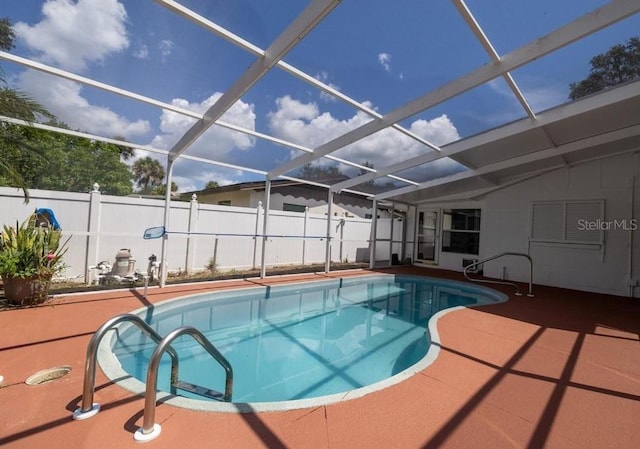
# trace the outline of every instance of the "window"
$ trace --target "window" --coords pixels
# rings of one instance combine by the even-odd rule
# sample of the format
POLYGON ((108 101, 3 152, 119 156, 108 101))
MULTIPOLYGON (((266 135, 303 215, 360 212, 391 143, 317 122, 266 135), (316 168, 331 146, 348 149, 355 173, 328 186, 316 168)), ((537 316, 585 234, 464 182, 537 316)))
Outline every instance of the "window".
POLYGON ((445 252, 479 255, 480 223, 481 212, 480 209, 454 209, 443 211, 442 251, 445 252))
POLYGON ((306 209, 306 207, 307 206, 288 203, 283 203, 283 211, 296 212, 302 212, 304 213, 306 209))
POLYGON ((603 220, 604 214, 604 200, 582 200, 580 201, 559 201, 537 202, 532 203, 531 220, 531 242, 545 242, 569 244, 575 243, 582 244, 601 244, 603 240, 603 230, 606 224, 603 220))
POLYGON ((231 200, 222 200, 217 202, 218 205, 231 206, 231 200))

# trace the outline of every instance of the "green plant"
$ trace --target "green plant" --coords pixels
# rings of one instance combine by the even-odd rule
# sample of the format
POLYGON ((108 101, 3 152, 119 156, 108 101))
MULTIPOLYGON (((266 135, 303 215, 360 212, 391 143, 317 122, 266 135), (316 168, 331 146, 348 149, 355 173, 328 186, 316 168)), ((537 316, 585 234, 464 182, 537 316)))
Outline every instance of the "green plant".
POLYGON ((22 278, 36 277, 47 280, 64 269, 63 256, 67 249, 68 239, 61 245, 61 230, 55 230, 50 227, 40 227, 36 225, 36 218, 35 213, 21 224, 16 223, 15 227, 5 225, 0 235, 0 273, 3 277, 22 278))
POLYGON ((205 266, 205 268, 211 272, 211 274, 214 274, 218 273, 218 266, 213 257, 211 257, 208 262, 205 266))

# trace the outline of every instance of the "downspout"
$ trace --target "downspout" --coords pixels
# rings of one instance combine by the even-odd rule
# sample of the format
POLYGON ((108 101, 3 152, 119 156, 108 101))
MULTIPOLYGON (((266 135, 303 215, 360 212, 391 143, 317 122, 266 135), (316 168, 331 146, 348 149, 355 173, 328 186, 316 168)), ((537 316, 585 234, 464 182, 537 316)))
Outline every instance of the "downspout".
POLYGON ((165 232, 162 238, 160 275, 159 284, 160 288, 165 288, 168 271, 167 261, 168 243, 168 235, 166 230, 169 226, 171 199, 171 185, 172 179, 173 161, 169 155, 167 159, 167 168, 165 200, 164 215, 163 225, 165 229, 165 232))
POLYGON ((266 277, 266 247, 268 231, 268 221, 270 210, 270 201, 271 179, 267 176, 265 184, 265 205, 264 209, 263 232, 262 248, 261 261, 261 271, 260 278, 263 279, 266 277))
MULTIPOLYGON (((635 198, 636 176, 634 175, 631 179, 631 194, 630 217, 630 222, 628 225, 629 231, 629 241, 628 264, 629 275, 628 279, 629 293, 629 297, 633 298, 635 293, 636 281, 633 276, 634 272, 633 261, 634 239, 634 234, 637 222, 634 221, 635 205, 635 198)), ((638 155, 636 152, 636 166, 638 166, 638 155)))
POLYGON ((330 273, 331 249, 331 233, 332 211, 333 198, 334 194, 333 191, 329 188, 327 203, 327 229, 326 234, 325 257, 325 273, 330 273))

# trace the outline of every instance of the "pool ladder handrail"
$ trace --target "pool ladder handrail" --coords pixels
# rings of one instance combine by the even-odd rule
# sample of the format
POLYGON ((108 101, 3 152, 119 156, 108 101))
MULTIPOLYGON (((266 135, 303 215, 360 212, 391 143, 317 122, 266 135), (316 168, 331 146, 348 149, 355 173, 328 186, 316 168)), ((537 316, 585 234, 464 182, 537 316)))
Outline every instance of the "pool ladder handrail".
MULTIPOLYGON (((73 412, 73 418, 79 420, 90 418, 99 412, 100 408, 99 404, 93 402, 95 382, 97 351, 99 345, 106 333, 118 324, 123 322, 128 321, 135 325, 158 344, 162 342, 163 338, 148 325, 143 319, 136 315, 130 314, 121 314, 110 319, 103 324, 93 335, 88 345, 86 355, 82 399, 81 406, 73 412)), ((167 350, 170 355, 172 361, 171 372, 171 385, 177 384, 178 366, 179 368, 178 356, 175 350, 169 347, 167 350)))
POLYGON ((471 282, 499 284, 513 286, 516 290, 515 295, 522 296, 519 286, 515 283, 505 281, 471 278, 468 274, 469 270, 490 261, 506 256, 517 256, 526 258, 529 263, 529 273, 528 290, 527 297, 534 297, 532 290, 533 264, 532 258, 527 253, 511 252, 504 252, 475 262, 466 266, 463 271, 465 278, 471 282))
MULTIPOLYGON (((232 401, 233 377, 233 371, 229 362, 200 331, 191 326, 184 326, 171 331, 157 346, 150 358, 147 373, 144 413, 143 418, 143 425, 135 432, 134 439, 139 442, 144 442, 149 441, 157 437, 161 433, 161 428, 160 424, 155 423, 156 399, 156 390, 159 366, 162 355, 166 351, 171 350, 170 343, 181 335, 190 335, 198 343, 222 366, 225 371, 226 376, 225 383, 225 391, 222 399, 226 402, 232 401)), ((172 379, 172 385, 175 385, 172 379)))

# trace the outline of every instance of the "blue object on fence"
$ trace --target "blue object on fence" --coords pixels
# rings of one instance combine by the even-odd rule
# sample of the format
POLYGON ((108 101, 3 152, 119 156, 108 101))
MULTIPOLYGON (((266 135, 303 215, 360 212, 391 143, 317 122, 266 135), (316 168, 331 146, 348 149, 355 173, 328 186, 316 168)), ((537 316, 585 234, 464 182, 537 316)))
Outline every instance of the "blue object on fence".
POLYGON ((45 223, 54 230, 59 230, 61 229, 59 224, 52 209, 44 208, 37 208, 35 211, 37 223, 45 223))
POLYGON ((161 237, 167 233, 165 228, 164 226, 160 226, 158 227, 154 227, 146 229, 143 236, 143 239, 156 239, 161 237))

